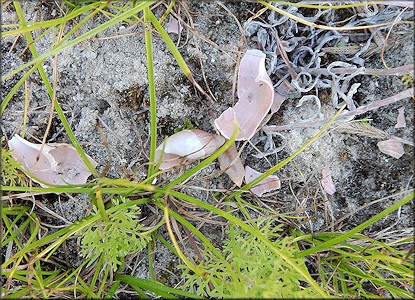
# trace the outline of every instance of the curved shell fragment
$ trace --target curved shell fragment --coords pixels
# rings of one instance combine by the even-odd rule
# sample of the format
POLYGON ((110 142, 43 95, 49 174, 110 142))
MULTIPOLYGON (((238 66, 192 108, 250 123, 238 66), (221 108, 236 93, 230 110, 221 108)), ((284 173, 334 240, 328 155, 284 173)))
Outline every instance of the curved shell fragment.
MULTIPOLYGON (((268 192, 278 189, 281 187, 280 181, 277 175, 270 175, 250 189, 254 194, 260 197, 265 193, 268 192)), ((246 166, 245 169, 245 183, 249 183, 261 175, 262 175, 262 173, 255 170, 248 166, 246 166)))
POLYGON ((209 133, 202 130, 194 129, 190 130, 183 130, 170 136, 166 141, 158 146, 156 150, 156 160, 158 161, 162 155, 162 161, 159 168, 163 170, 177 166, 183 163, 186 159, 190 160, 194 160, 206 157, 214 153, 218 148, 224 144, 225 140, 224 138, 218 135, 209 133))
POLYGON ((389 140, 378 142, 377 145, 378 147, 381 152, 398 159, 404 154, 404 150, 403 145, 401 142, 394 139, 387 139, 389 140))
POLYGON ((225 138, 229 139, 235 129, 232 121, 235 119, 239 126, 239 131, 236 140, 249 140, 254 134, 261 122, 267 114, 273 103, 274 95, 274 91, 272 82, 266 71, 265 64, 265 54, 258 50, 248 50, 241 60, 238 75, 237 93, 239 100, 235 106, 224 111, 214 122, 216 127, 225 138))
POLYGON ((238 153, 235 143, 233 143, 223 154, 218 157, 218 159, 221 171, 225 172, 234 183, 239 187, 242 185, 243 179, 245 175, 245 170, 241 160, 238 153))
MULTIPOLYGON (((12 139, 8 141, 9 148, 13 150, 11 155, 17 162, 21 164, 23 169, 29 173, 28 176, 34 181, 38 183, 43 187, 47 187, 52 185, 84 184, 91 173, 86 166, 74 147, 68 144, 60 143, 45 144, 37 161, 36 159, 41 149, 41 144, 37 144, 29 142, 18 135, 14 135, 12 139)), ((93 166, 96 168, 97 164, 91 157, 87 156, 93 166)))
POLYGON ((406 127, 405 112, 405 107, 400 107, 398 111, 397 124, 396 122, 395 128, 402 128, 406 127))
POLYGON ((322 172, 322 176, 321 183, 325 192, 330 195, 332 195, 336 192, 336 188, 332 179, 331 173, 329 169, 326 167, 324 167, 321 172, 322 172))

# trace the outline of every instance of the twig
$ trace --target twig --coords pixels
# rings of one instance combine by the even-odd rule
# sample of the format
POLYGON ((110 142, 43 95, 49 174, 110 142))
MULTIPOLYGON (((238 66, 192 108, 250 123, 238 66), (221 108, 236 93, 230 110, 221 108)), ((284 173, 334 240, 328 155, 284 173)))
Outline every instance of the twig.
MULTIPOLYGON (((38 161, 45 144, 46 144, 47 137, 51 128, 55 107, 54 107, 56 96, 57 84, 58 76, 57 72, 58 66, 58 55, 56 52, 54 59, 54 67, 52 72, 53 82, 53 93, 51 101, 51 106, 49 118, 48 122, 43 138, 42 143, 37 156, 36 157, 36 161, 38 161)), ((58 37, 57 38, 56 45, 59 44, 63 34, 64 26, 61 26, 58 37)))
POLYGON ((355 110, 344 113, 343 114, 344 117, 355 116, 359 115, 378 108, 394 103, 405 98, 412 97, 414 97, 414 93, 412 88, 403 91, 397 94, 387 98, 375 101, 367 105, 364 105, 359 107, 355 110))
MULTIPOLYGON (((378 108, 391 104, 403 99, 410 97, 414 97, 414 94, 412 88, 411 88, 387 98, 375 101, 367 105, 363 105, 352 111, 344 112, 342 114, 337 121, 343 121, 348 120, 356 116, 378 108)), ((275 125, 263 126, 262 129, 265 132, 273 132, 286 130, 290 130, 296 128, 309 128, 319 126, 327 122, 327 120, 323 120, 317 123, 314 119, 310 121, 305 121, 292 124, 280 125, 279 126, 275 125)))
MULTIPOLYGON (((405 65, 397 67, 386 69, 378 69, 366 68, 362 67, 362 75, 369 75, 380 76, 395 75, 399 76, 400 75, 409 74, 413 73, 414 69, 414 65, 405 65)), ((332 68, 330 71, 335 74, 339 75, 344 74, 351 74, 356 72, 357 68, 332 68)), ((322 75, 329 76, 331 75, 326 68, 313 68, 306 70, 312 75, 322 75)))

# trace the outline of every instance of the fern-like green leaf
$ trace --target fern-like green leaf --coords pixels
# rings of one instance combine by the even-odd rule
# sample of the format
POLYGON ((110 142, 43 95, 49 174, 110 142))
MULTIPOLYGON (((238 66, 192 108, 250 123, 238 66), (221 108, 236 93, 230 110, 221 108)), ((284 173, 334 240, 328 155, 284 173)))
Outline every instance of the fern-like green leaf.
MULTIPOLYGON (((186 281, 182 288, 187 289, 205 297, 223 298, 309 298, 317 296, 309 287, 303 285, 301 274, 292 269, 286 261, 279 257, 266 245, 251 234, 236 227, 232 238, 225 240, 223 252, 232 267, 232 273, 208 250, 203 250, 204 261, 202 266, 210 275, 209 279, 205 280, 192 272, 185 266, 180 266, 183 270, 183 277, 186 281), (239 274, 238 278, 234 278, 230 274, 235 272, 239 274), (209 284, 214 285, 214 290, 210 289, 209 284)), ((264 224, 260 221, 258 227, 261 233, 273 241, 274 245, 300 265, 305 267, 303 259, 294 258, 297 250, 290 237, 281 238, 279 234, 281 230, 280 226, 272 226, 273 222, 269 221, 264 224)))
MULTIPOLYGON (((107 263, 111 266, 114 271, 121 264, 125 256, 131 254, 138 252, 145 248, 150 239, 148 235, 141 234, 141 230, 144 226, 139 223, 140 208, 137 206, 121 209, 109 215, 110 222, 104 222, 102 219, 92 226, 84 230, 83 234, 81 255, 90 258, 90 265, 103 255, 107 263)), ((117 206, 120 202, 122 203, 128 200, 123 197, 113 198, 113 204, 117 206)))
POLYGON ((20 165, 12 158, 11 154, 12 150, 6 150, 3 146, 5 139, 4 135, 1 139, 1 185, 8 186, 26 186, 25 179, 24 181, 25 176, 19 172, 20 165))

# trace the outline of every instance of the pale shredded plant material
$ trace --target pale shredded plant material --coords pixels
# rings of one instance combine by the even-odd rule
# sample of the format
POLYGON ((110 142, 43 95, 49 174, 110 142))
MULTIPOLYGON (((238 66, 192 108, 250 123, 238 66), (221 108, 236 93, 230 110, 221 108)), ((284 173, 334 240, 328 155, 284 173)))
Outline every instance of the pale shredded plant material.
MULTIPOLYGON (((286 16, 282 16, 272 10, 268 17, 267 23, 255 20, 245 25, 245 34, 253 40, 257 41, 260 49, 269 57, 268 69, 274 84, 275 90, 283 95, 293 96, 299 93, 309 92, 315 89, 332 89, 332 102, 335 108, 342 106, 344 102, 339 102, 338 98, 346 101, 350 110, 355 108, 352 97, 357 91, 358 85, 352 86, 352 79, 359 75, 364 74, 365 58, 365 53, 371 46, 376 35, 381 32, 386 33, 390 26, 385 26, 372 30, 359 51, 351 54, 339 51, 340 61, 331 61, 327 67, 322 66, 322 60, 326 55, 323 49, 327 47, 337 47, 346 41, 357 44, 361 42, 353 32, 343 31, 325 30, 302 25, 286 16), (275 30, 290 60, 290 67, 296 72, 297 76, 290 79, 290 73, 287 66, 280 56, 280 52, 275 37, 275 30), (336 74, 331 70, 339 68, 354 69, 350 74, 336 74), (282 84, 285 80, 289 82, 295 91, 287 91, 282 84)), ((371 10, 366 7, 362 9, 350 8, 351 14, 348 20, 340 25, 344 27, 351 27, 376 24, 410 19, 413 15, 413 11, 404 11, 399 7, 391 5, 385 7, 381 10, 374 4, 371 10)), ((335 10, 331 9, 313 10, 314 16, 303 16, 298 7, 285 5, 273 2, 273 5, 305 20, 313 22, 319 21, 328 26, 336 27, 335 20, 335 10)), ((402 26, 404 32, 409 32, 410 28, 402 26)), ((332 5, 328 1, 325 5, 332 5)))

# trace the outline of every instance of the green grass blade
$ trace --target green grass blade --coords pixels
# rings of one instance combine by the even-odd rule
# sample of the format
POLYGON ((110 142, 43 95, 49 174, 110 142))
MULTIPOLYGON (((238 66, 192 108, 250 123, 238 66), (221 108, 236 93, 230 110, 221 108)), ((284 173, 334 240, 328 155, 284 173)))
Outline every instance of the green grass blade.
POLYGON ((107 3, 103 3, 102 5, 94 9, 94 11, 89 14, 83 19, 74 26, 71 29, 59 42, 58 45, 62 44, 62 43, 70 37, 74 33, 84 24, 98 13, 103 11, 103 9, 109 4, 107 3))
MULTIPOLYGON (((227 268, 229 271, 229 275, 235 278, 239 278, 240 280, 244 280, 238 276, 239 274, 232 272, 233 268, 221 253, 218 249, 216 249, 208 239, 195 227, 192 224, 182 217, 177 213, 170 209, 169 214, 188 229, 201 241, 205 247, 209 248, 212 253, 224 264, 225 264, 227 268)), ((177 257, 178 256, 179 256, 177 252, 176 251, 172 252, 175 253, 177 257)))
POLYGON ((114 297, 114 295, 118 288, 120 284, 120 282, 121 281, 118 280, 114 281, 110 288, 107 292, 107 293, 104 297, 104 299, 113 299, 114 297))
POLYGON ((244 191, 248 190, 260 182, 267 177, 283 167, 290 162, 299 154, 306 148, 319 138, 330 126, 345 108, 344 104, 338 111, 320 131, 313 137, 291 155, 290 156, 271 168, 255 179, 249 183, 241 187, 239 191, 233 192, 229 197, 240 195, 244 191))
POLYGON ((40 262, 38 259, 36 262, 35 260, 35 267, 33 272, 36 279, 36 285, 38 285, 38 287, 37 288, 41 290, 42 296, 44 298, 46 298, 45 291, 45 284, 43 276, 44 276, 43 271, 41 267, 40 262))
MULTIPOLYGON (((107 267, 106 267, 102 270, 104 271, 104 275, 101 280, 101 285, 100 283, 99 289, 97 293, 98 297, 102 299, 103 297, 103 293, 105 288, 107 284, 108 277, 110 273, 110 269, 107 267)), ((103 257, 102 255, 101 257, 103 257)), ((91 286, 92 288, 92 285, 91 286)))
POLYGON ((8 104, 13 96, 19 88, 25 81, 28 77, 40 67, 43 62, 44 61, 40 61, 29 69, 11 89, 6 96, 2 101, 0 105, 0 116, 2 115, 8 104))
POLYGON ((179 66, 182 70, 184 74, 193 85, 204 95, 210 100, 210 97, 201 87, 195 80, 191 72, 176 46, 166 31, 158 20, 150 10, 149 12, 149 17, 152 23, 166 44, 179 66))
POLYGON ((170 37, 167 32, 160 23, 151 11, 149 11, 148 16, 149 19, 166 44, 176 61, 186 77, 188 77, 191 73, 191 72, 176 46, 170 37))
POLYGON ((243 222, 243 221, 227 212, 223 211, 222 210, 204 202, 182 193, 176 191, 170 190, 169 193, 171 196, 183 199, 190 203, 195 204, 224 218, 240 227, 244 230, 250 233, 266 244, 270 249, 282 258, 296 270, 312 287, 316 293, 323 297, 329 297, 329 294, 321 288, 317 282, 312 278, 305 267, 299 265, 284 253, 277 249, 268 238, 264 236, 257 230, 243 222))
POLYGON ((156 249, 156 243, 154 239, 154 235, 153 234, 151 241, 148 243, 147 248, 147 255, 149 266, 149 270, 150 278, 153 280, 157 279, 156 278, 154 270, 154 266, 153 253, 155 253, 156 249))
POLYGON ((13 227, 20 219, 26 212, 28 210, 23 210, 16 216, 15 217, 12 223, 10 223, 7 217, 8 216, 7 212, 3 211, 5 210, 3 207, 2 211, 3 227, 3 231, 5 227, 7 230, 2 234, 1 241, 1 247, 4 247, 13 239, 19 249, 21 249, 21 247, 20 243, 16 238, 29 224, 31 220, 30 218, 26 219, 23 223, 19 224, 19 226, 16 231, 15 229, 14 231, 13 227), (8 237, 4 240, 2 240, 6 237, 8 237))
POLYGON ((94 292, 81 277, 78 277, 77 280, 81 286, 87 294, 89 296, 86 298, 99 299, 99 298, 94 292))
MULTIPOLYGON (((90 193, 94 190, 90 187, 58 186, 53 188, 31 187, 23 187, 15 186, 11 187, 3 186, 2 189, 3 191, 24 192, 35 192, 47 194, 50 193, 74 193, 72 194, 90 193)), ((131 188, 126 188, 120 187, 122 188, 102 188, 101 190, 102 194, 123 194, 131 192, 131 188)))
MULTIPOLYGON (((148 169, 148 177, 152 176, 154 172, 155 153, 157 145, 157 135, 156 102, 156 96, 154 78, 154 65, 153 61, 152 40, 152 34, 150 28, 146 27, 144 35, 145 35, 145 43, 147 62, 148 84, 149 93, 150 101, 150 159, 148 169)), ((144 20, 146 23, 150 23, 150 19, 151 11, 147 6, 144 10, 144 20)))
POLYGON ((155 238, 161 242, 167 249, 175 255, 178 256, 178 254, 175 248, 172 246, 171 245, 164 237, 157 233, 155 234, 155 238))
POLYGON ((144 1, 137 5, 137 6, 126 12, 117 16, 101 25, 94 28, 80 36, 66 43, 52 48, 51 50, 27 63, 26 63, 1 77, 2 82, 3 81, 31 66, 46 59, 51 56, 77 44, 91 37, 92 37, 106 29, 124 20, 125 19, 134 15, 153 4, 156 1, 144 1))
MULTIPOLYGON (((293 20, 304 25, 313 27, 325 30, 334 30, 338 31, 355 30, 360 30, 364 29, 375 28, 391 24, 392 23, 385 23, 369 25, 364 26, 344 27, 333 27, 320 24, 317 24, 309 21, 304 18, 296 16, 283 9, 274 6, 266 1, 262 0, 257 0, 259 1, 257 2, 270 9, 284 16, 288 17, 293 20)), ((375 4, 375 2, 365 2, 366 5, 371 4, 375 4)), ((359 5, 354 5, 357 6, 359 5)))
MULTIPOLYGON (((4 37, 16 35, 44 28, 56 27, 57 26, 73 19, 97 6, 100 2, 94 2, 94 3, 84 6, 78 9, 71 12, 60 18, 50 20, 35 22, 28 22, 29 27, 22 28, 8 31, 2 31, 1 36, 4 37)), ((18 26, 21 24, 12 24, 10 26, 18 26)), ((6 26, 2 25, 4 29, 4 27, 6 26)))
POLYGON ((338 236, 323 243, 299 253, 298 257, 304 257, 311 254, 327 249, 334 245, 339 243, 356 234, 369 226, 373 224, 382 218, 388 215, 395 210, 404 205, 410 201, 414 198, 414 192, 411 192, 409 195, 392 205, 380 213, 345 233, 338 236))

